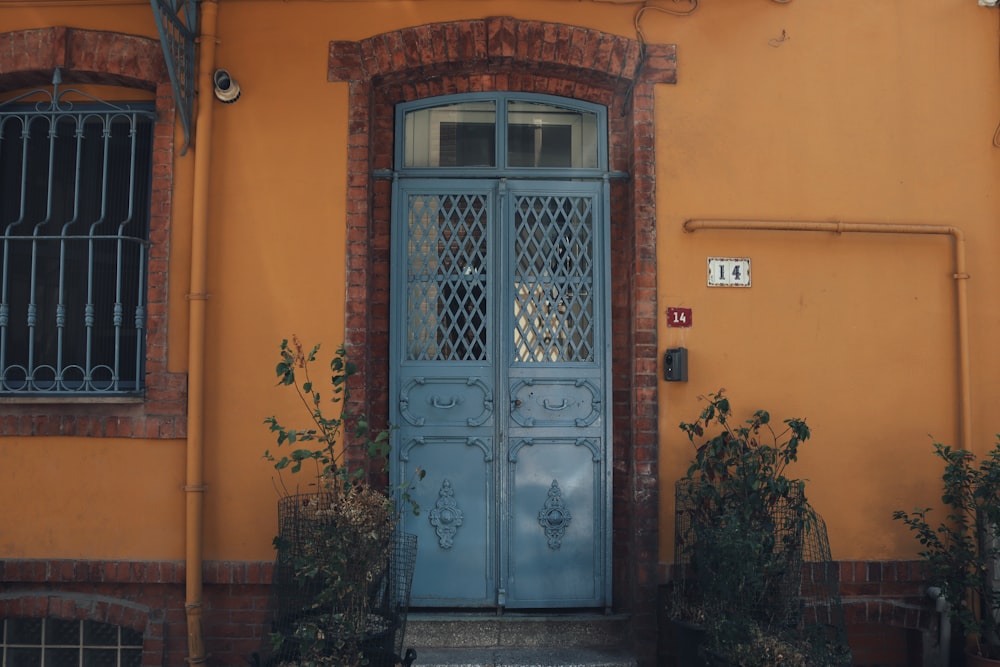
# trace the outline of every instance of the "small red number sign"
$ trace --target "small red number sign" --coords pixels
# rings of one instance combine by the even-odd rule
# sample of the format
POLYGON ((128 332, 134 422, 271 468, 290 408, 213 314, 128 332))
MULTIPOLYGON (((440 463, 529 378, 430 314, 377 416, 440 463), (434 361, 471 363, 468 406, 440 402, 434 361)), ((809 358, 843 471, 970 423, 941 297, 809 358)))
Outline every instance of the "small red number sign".
POLYGON ((667 327, 691 327, 692 323, 692 308, 668 307, 666 312, 667 316, 667 327))

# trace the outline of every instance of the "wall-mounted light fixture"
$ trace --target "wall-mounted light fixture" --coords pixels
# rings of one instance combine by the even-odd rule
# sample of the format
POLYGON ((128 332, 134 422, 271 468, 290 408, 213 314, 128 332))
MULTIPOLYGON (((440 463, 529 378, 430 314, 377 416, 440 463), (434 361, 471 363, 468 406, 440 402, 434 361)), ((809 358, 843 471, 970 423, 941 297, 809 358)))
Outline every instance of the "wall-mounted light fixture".
POLYGON ((1000 4, 1000 0, 978 0, 978 5, 984 7, 995 7, 1000 4))
POLYGON ((241 94, 241 90, 239 85, 226 69, 217 69, 213 76, 215 96, 224 103, 230 104, 238 100, 241 94))

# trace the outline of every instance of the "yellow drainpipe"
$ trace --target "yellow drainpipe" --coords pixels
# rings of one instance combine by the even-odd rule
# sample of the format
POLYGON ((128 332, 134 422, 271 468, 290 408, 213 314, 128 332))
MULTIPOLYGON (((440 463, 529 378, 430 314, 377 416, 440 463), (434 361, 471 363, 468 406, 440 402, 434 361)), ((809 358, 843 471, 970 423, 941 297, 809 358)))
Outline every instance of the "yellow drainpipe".
POLYGON ((696 230, 805 231, 842 233, 877 233, 900 234, 949 235, 954 239, 954 278, 956 282, 956 306, 958 322, 957 338, 959 357, 958 371, 960 423, 959 442, 963 450, 972 451, 971 389, 968 320, 967 281, 969 275, 966 270, 965 238, 961 228, 944 225, 896 224, 886 223, 849 223, 833 221, 781 221, 725 219, 689 219, 682 226, 688 233, 696 230))
POLYGON ((201 0, 198 78, 199 103, 195 126, 196 132, 194 174, 190 280, 189 295, 189 339, 186 474, 185 496, 186 500, 186 609, 188 640, 188 662, 193 665, 206 663, 202 627, 203 570, 204 458, 205 317, 208 297, 206 290, 208 207, 213 110, 211 99, 216 48, 217 0, 201 0))

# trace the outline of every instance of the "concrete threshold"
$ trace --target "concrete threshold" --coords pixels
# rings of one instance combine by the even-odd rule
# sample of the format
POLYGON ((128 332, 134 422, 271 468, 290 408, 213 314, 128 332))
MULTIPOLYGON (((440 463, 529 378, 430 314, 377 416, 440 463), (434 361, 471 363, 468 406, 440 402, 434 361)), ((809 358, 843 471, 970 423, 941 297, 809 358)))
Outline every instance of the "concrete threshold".
POLYGON ((628 617, 623 615, 582 614, 507 614, 501 615, 446 613, 411 613, 407 622, 404 647, 413 647, 417 654, 413 667, 637 667, 635 656, 627 647, 628 617))
POLYGON ((406 646, 434 648, 613 648, 623 646, 627 632, 628 616, 591 614, 547 615, 523 615, 511 614, 500 616, 452 614, 411 614, 407 622, 405 642, 406 646))
POLYGON ((628 650, 613 648, 574 648, 566 647, 550 648, 533 647, 529 648, 416 648, 417 656, 413 667, 636 667, 637 663, 634 656, 628 650))

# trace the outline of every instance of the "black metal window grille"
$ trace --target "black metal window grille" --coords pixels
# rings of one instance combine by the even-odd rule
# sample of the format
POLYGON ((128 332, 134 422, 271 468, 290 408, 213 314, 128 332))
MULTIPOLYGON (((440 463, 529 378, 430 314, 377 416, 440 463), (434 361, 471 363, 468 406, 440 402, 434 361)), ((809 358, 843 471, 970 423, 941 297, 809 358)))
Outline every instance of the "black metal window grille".
POLYGON ((0 621, 0 666, 9 667, 138 667, 142 664, 142 634, 131 629, 87 620, 71 620, 48 618, 7 618, 0 621))
POLYGON ((145 356, 146 284, 154 113, 150 105, 113 105, 89 98, 96 104, 80 105, 65 101, 58 87, 58 74, 52 91, 34 91, 0 106, 0 380, 0 395, 70 394, 128 394, 141 392, 145 356), (45 100, 25 106, 27 97, 45 95, 45 100))

